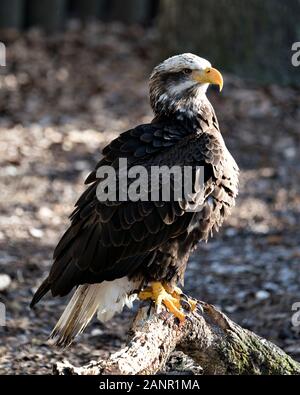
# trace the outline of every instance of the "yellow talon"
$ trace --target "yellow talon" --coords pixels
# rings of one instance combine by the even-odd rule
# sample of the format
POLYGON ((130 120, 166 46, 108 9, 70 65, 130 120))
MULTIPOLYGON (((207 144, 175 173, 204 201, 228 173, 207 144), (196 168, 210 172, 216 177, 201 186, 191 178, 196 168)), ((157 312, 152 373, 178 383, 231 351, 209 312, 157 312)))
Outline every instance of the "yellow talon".
MULTIPOLYGON (((178 287, 176 286, 172 288, 169 285, 165 284, 164 287, 168 293, 169 293, 175 298, 180 301, 181 300, 183 295, 184 295, 183 291, 178 287)), ((190 311, 194 311, 197 305, 197 301, 190 298, 187 298, 186 300, 189 306, 190 311)))
POLYGON ((146 300, 151 298, 152 297, 152 293, 148 288, 145 290, 140 292, 139 295, 139 299, 142 300, 146 300))
POLYGON ((149 288, 147 288, 139 293, 139 299, 142 300, 152 299, 155 303, 158 310, 160 309, 162 302, 166 306, 167 310, 177 317, 180 321, 184 321, 185 317, 184 313, 180 309, 181 307, 180 298, 176 297, 167 291, 163 285, 159 282, 153 282, 149 288))
POLYGON ((194 311, 195 310, 197 305, 197 301, 189 298, 188 301, 191 307, 191 311, 194 311))
POLYGON ((172 296, 178 299, 183 295, 183 291, 178 287, 177 286, 173 287, 169 286, 168 284, 164 284, 164 287, 168 293, 172 294, 172 296))

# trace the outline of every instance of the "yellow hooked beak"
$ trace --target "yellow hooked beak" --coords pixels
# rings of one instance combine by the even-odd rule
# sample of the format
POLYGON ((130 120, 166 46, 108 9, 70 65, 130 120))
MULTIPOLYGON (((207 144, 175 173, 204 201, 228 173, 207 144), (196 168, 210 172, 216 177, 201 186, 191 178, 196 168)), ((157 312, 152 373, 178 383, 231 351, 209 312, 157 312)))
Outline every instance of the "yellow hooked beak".
POLYGON ((207 67, 205 70, 201 71, 193 71, 192 74, 194 80, 201 83, 207 83, 214 84, 219 86, 219 91, 221 91, 223 87, 223 78, 220 72, 216 69, 212 67, 207 67))

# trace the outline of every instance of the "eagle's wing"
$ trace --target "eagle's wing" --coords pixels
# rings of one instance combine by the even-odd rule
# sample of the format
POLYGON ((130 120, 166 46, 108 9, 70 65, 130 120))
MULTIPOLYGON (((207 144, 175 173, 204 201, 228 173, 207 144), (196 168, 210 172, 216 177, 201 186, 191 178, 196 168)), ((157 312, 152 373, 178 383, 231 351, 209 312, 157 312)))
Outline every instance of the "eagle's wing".
MULTIPOLYGON (((65 295, 76 285, 84 283, 100 282, 104 280, 111 280, 132 274, 138 267, 144 264, 151 265, 150 254, 158 247, 164 244, 167 240, 177 237, 186 231, 193 219, 195 212, 189 212, 185 211, 184 205, 177 201, 164 202, 160 201, 156 202, 151 201, 101 202, 97 199, 96 191, 99 181, 96 177, 97 168, 107 164, 117 167, 119 157, 127 157, 129 165, 142 164, 146 167, 152 165, 179 165, 203 166, 205 179, 204 189, 201 193, 208 194, 212 193, 217 181, 222 179, 223 166, 222 155, 222 147, 214 134, 188 135, 185 129, 176 124, 159 123, 142 125, 122 134, 102 151, 104 156, 85 182, 91 184, 78 200, 76 207, 71 217, 71 225, 58 244, 54 253, 54 262, 49 275, 41 287, 41 291, 33 301, 34 305, 50 288, 54 295, 65 295)), ((193 197, 199 200, 197 196, 193 197)))

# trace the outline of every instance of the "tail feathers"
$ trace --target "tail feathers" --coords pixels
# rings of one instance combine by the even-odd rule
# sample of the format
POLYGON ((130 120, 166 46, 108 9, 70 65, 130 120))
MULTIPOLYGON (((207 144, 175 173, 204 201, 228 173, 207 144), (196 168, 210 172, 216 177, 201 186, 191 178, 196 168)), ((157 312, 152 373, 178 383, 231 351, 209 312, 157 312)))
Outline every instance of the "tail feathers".
POLYGON ((49 285, 48 279, 45 279, 38 289, 34 295, 32 300, 30 304, 30 308, 33 308, 40 300, 50 289, 50 283, 49 285))
POLYGON ((70 345, 75 337, 84 330, 98 309, 97 317, 100 321, 104 322, 112 318, 115 313, 121 312, 124 306, 132 307, 132 303, 136 296, 136 291, 140 288, 141 280, 130 280, 126 277, 110 281, 104 281, 99 284, 88 284, 80 285, 76 290, 70 301, 51 334, 50 339, 51 344, 64 347, 70 345))
POLYGON ((90 285, 86 284, 84 285, 80 285, 76 290, 67 306, 52 332, 49 341, 52 344, 62 347, 66 347, 71 344, 75 337, 84 330, 96 312, 99 305, 99 284, 90 285))
POLYGON ((105 281, 99 285, 99 289, 100 301, 97 314, 98 321, 105 322, 109 320, 117 313, 121 312, 126 304, 127 308, 132 308, 132 302, 137 298, 137 293, 132 291, 139 289, 141 282, 140 280, 133 281, 125 277, 111 281, 105 281))

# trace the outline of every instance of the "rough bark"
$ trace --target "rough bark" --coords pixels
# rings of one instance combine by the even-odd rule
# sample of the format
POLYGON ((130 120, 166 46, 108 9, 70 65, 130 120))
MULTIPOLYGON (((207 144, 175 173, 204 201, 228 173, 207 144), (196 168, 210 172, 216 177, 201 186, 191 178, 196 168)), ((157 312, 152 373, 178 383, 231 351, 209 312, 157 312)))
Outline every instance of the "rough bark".
POLYGON ((248 330, 244 329, 232 321, 212 305, 202 302, 198 302, 198 308, 193 312, 188 313, 185 321, 181 324, 170 314, 164 310, 158 314, 148 307, 142 307, 138 312, 131 327, 129 339, 125 347, 113 354, 105 361, 93 361, 82 367, 74 367, 68 362, 57 363, 54 367, 54 374, 65 375, 101 375, 120 374, 124 375, 153 374, 163 370, 172 352, 176 349, 193 358, 202 368, 204 374, 263 374, 267 375, 278 374, 283 375, 300 374, 300 364, 295 361, 277 346, 248 330))
POLYGON ((23 22, 23 13, 25 0, 2 0, 0 6, 1 4, 0 15, 0 29, 5 28, 9 28, 18 29, 22 28, 23 22))
POLYGON ((47 33, 52 33, 60 30, 63 26, 66 14, 66 10, 67 0, 54 0, 45 2, 38 0, 31 0, 28 2, 27 9, 28 14, 27 19, 28 25, 38 26, 43 28, 47 33))
POLYGON ((290 83, 300 85, 299 68, 293 67, 291 60, 293 53, 291 49, 293 43, 299 41, 299 27, 300 0, 283 1, 277 0, 188 0, 161 0, 160 12, 159 16, 161 59, 171 54, 183 52, 193 52, 212 61, 214 65, 223 70, 232 72, 244 78, 262 82, 290 83))
POLYGON ((100 15, 101 19, 106 12, 106 6, 107 4, 106 0, 84 0, 86 1, 79 0, 73 0, 73 2, 72 3, 75 11, 75 15, 84 21, 88 21, 91 19, 95 19, 99 17, 100 15))
POLYGON ((128 1, 110 0, 110 20, 116 20, 131 24, 132 23, 142 23, 146 21, 149 15, 150 7, 150 0, 126 0, 128 1))

